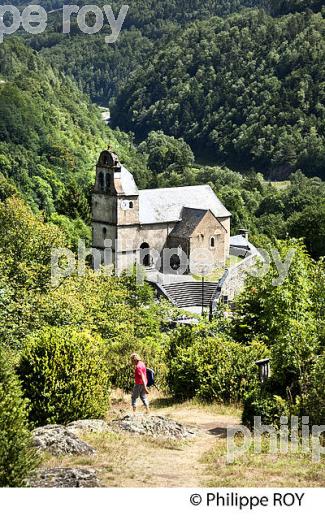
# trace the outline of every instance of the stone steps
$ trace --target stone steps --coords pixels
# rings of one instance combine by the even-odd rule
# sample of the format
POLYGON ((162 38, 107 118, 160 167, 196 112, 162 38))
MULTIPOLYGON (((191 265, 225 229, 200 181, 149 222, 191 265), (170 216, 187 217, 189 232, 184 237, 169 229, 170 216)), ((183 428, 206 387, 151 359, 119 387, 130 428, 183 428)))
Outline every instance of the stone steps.
MULTIPOLYGON (((202 304, 202 282, 188 282, 184 283, 174 283, 161 285, 170 301, 180 308, 191 307, 200 307, 202 304)), ((204 290, 203 307, 209 307, 210 303, 218 288, 218 283, 208 282, 204 282, 204 290)))

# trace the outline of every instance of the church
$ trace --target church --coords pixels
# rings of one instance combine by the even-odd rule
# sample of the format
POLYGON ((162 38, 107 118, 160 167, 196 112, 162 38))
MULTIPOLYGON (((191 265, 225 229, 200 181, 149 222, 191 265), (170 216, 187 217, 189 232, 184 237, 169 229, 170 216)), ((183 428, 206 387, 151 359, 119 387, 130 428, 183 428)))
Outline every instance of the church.
POLYGON ((191 263, 184 260, 199 255, 203 251, 207 252, 215 267, 224 266, 229 253, 230 241, 230 219, 231 215, 208 185, 139 190, 132 175, 120 162, 116 154, 109 150, 105 150, 100 155, 96 170, 96 179, 92 199, 93 237, 93 248, 100 251, 104 260, 104 253, 108 248, 112 251, 110 263, 114 265, 117 275, 135 264, 141 263, 147 268, 175 274, 191 274, 191 263))

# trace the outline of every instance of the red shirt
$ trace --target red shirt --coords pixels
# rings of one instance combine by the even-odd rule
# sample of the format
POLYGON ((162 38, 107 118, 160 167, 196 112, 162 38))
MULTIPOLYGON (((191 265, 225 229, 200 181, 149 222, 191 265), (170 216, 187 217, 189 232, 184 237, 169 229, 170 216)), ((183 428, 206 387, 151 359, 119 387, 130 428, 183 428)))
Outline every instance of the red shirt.
POLYGON ((142 374, 147 385, 146 365, 141 361, 139 361, 135 368, 135 384, 136 384, 142 385, 143 383, 142 376, 142 374))

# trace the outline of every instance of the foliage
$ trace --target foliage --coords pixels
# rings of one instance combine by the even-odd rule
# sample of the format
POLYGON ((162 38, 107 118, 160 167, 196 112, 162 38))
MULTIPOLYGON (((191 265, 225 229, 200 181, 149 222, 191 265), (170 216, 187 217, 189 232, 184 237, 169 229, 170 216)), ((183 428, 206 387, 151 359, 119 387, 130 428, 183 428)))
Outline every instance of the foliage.
MULTIPOLYGON (((106 103, 115 96, 117 91, 137 68, 143 68, 143 64, 150 60, 151 54, 157 52, 157 48, 163 45, 189 23, 198 20, 207 19, 215 15, 225 16, 243 7, 259 4, 261 0, 210 0, 203 3, 199 0, 176 0, 133 0, 130 4, 123 28, 117 41, 114 45, 105 45, 102 34, 110 32, 105 19, 103 31, 98 34, 83 36, 73 16, 70 35, 62 35, 62 15, 53 13, 50 17, 47 31, 40 35, 29 35, 25 38, 33 48, 41 52, 45 58, 68 76, 74 78, 81 90, 89 95, 96 102, 106 103)), ((123 0, 114 0, 110 2, 114 13, 118 13, 123 4, 123 0)), ((40 3, 48 7, 65 3, 57 0, 45 0, 40 3)), ((85 0, 77 5, 86 4, 85 0)), ((100 5, 104 3, 94 1, 100 5)))
POLYGON ((277 424, 282 411, 286 415, 307 415, 317 421, 323 417, 319 404, 323 402, 323 391, 321 369, 323 365, 324 300, 323 286, 324 272, 323 260, 315 264, 310 258, 302 245, 292 240, 285 243, 276 242, 282 261, 290 249, 294 246, 295 252, 289 271, 282 284, 274 284, 277 274, 272 264, 269 273, 260 278, 249 278, 246 289, 239 298, 233 328, 233 333, 237 339, 249 341, 253 338, 263 339, 269 347, 270 353, 272 377, 262 390, 253 392, 244 399, 244 421, 248 424, 252 424, 254 415, 261 415, 267 421, 277 424))
POLYGON ((254 417, 260 417, 262 425, 267 425, 272 424, 279 427, 280 423, 280 418, 283 416, 289 417, 290 413, 286 401, 282 398, 269 392, 265 391, 265 389, 256 387, 256 388, 247 394, 244 399, 244 405, 242 419, 243 424, 251 428, 254 428, 254 417))
POLYGON ((75 327, 47 327, 27 337, 18 370, 21 379, 24 392, 31 402, 30 419, 35 425, 56 424, 64 424, 74 420, 83 419, 100 418, 104 417, 108 407, 109 391, 108 375, 104 357, 105 345, 101 338, 85 330, 81 331, 75 327))
POLYGON ((237 343, 222 335, 207 337, 202 340, 200 330, 179 329, 171 339, 170 352, 168 358, 168 377, 169 389, 173 396, 179 399, 187 399, 195 396, 204 400, 217 400, 223 402, 237 402, 243 399, 246 392, 258 384, 258 370, 255 362, 266 354, 266 347, 262 343, 254 342, 247 346, 237 343))
POLYGON ((304 407, 310 418, 311 424, 318 425, 323 425, 325 421, 325 356, 323 352, 317 359, 312 368, 309 379, 306 385, 304 400, 304 407))
POLYGON ((26 480, 30 473, 37 466, 38 460, 31 446, 31 436, 27 423, 28 413, 27 402, 23 397, 19 380, 15 374, 8 357, 3 348, 0 348, 0 487, 20 487, 26 485, 26 480))
POLYGON ((268 247, 268 251, 270 259, 270 265, 267 273, 259 277, 253 275, 248 277, 245 290, 238 298, 234 323, 234 336, 249 341, 257 337, 272 344, 289 331, 292 320, 303 321, 313 320, 313 310, 311 276, 313 267, 313 263, 301 242, 292 239, 287 241, 277 241, 268 247), (280 279, 278 269, 275 263, 274 256, 270 257, 273 249, 273 254, 279 255, 278 261, 287 262, 288 273, 284 267, 283 275, 280 279))
MULTIPOLYGON (((146 140, 139 145, 139 150, 148 155, 148 166, 155 175, 163 174, 165 175, 174 170, 179 171, 183 171, 188 166, 192 165, 194 161, 194 156, 190 148, 183 139, 177 139, 167 136, 162 132, 151 132, 146 140)), ((155 184, 159 184, 158 180, 155 184)))
POLYGON ((149 176, 143 156, 137 154, 132 142, 132 137, 119 131, 114 132, 102 122, 100 112, 69 78, 63 76, 41 57, 27 46, 18 38, 10 38, 5 41, 0 50, 0 107, 0 174, 11 181, 34 209, 42 209, 48 217, 55 212, 62 213, 73 220, 81 217, 88 225, 90 211, 88 197, 89 187, 92 183, 98 153, 109 144, 118 152, 122 160, 131 167, 137 178, 149 176))
POLYGON ((161 130, 176 137, 183 137, 200 156, 209 155, 219 161, 226 161, 228 165, 247 169, 253 166, 276 179, 287 178, 292 171, 300 167, 305 174, 322 176, 324 171, 324 101, 322 91, 322 79, 324 75, 324 21, 321 14, 303 13, 274 19, 262 11, 247 10, 224 19, 217 18, 195 23, 182 32, 153 56, 152 63, 145 69, 139 68, 125 85, 117 97, 115 108, 112 113, 113 122, 122 128, 134 131, 142 138, 151 130, 161 130))
POLYGON ((0 265, 3 272, 11 281, 15 286, 28 291, 32 287, 35 289, 41 290, 50 283, 51 261, 51 252, 52 248, 61 247, 66 243, 64 233, 57 227, 51 224, 46 224, 41 217, 35 216, 22 200, 14 197, 10 197, 0 204, 0 265))
POLYGON ((301 213, 293 213, 287 224, 290 236, 297 237, 304 237, 306 246, 314 258, 318 258, 325 255, 325 201, 321 200, 317 207, 315 204, 310 207, 306 207, 301 213))

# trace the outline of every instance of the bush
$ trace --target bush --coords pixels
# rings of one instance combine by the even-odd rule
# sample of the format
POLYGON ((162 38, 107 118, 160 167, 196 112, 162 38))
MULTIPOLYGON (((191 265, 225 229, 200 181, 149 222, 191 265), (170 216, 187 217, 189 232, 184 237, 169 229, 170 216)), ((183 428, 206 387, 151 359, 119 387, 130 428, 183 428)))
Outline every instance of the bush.
MULTIPOLYGON (((324 354, 305 361, 305 369, 301 373, 301 377, 296 377, 295 385, 284 386, 278 376, 277 372, 263 385, 246 395, 244 401, 244 407, 242 420, 245 425, 252 427, 254 423, 254 416, 261 416, 263 424, 271 424, 279 427, 281 415, 289 418, 292 416, 308 416, 310 420, 310 424, 317 425, 325 424, 325 358, 324 354), (298 387, 300 391, 296 391, 298 387)), ((276 366, 275 362, 272 366, 276 366)))
POLYGON ((304 414, 310 417, 310 424, 319 425, 325 424, 325 354, 321 354, 317 359, 311 371, 309 380, 306 386, 305 395, 303 396, 304 410, 304 414))
POLYGON ((169 348, 165 346, 168 339, 166 335, 158 336, 154 338, 150 337, 146 337, 141 339, 136 338, 130 334, 121 338, 113 340, 108 346, 107 353, 107 359, 111 381, 114 386, 128 392, 130 391, 134 383, 134 370, 130 361, 130 357, 133 352, 137 352, 141 357, 147 366, 151 368, 155 371, 157 388, 163 391, 167 388, 166 379, 167 374, 166 357, 169 348))
POLYGON ((36 467, 38 458, 31 447, 31 437, 28 427, 27 418, 28 414, 27 409, 26 402, 23 398, 18 378, 14 373, 7 358, 2 349, 0 349, 0 487, 20 487, 24 485, 27 477, 32 469, 36 467))
POLYGON ((37 425, 60 423, 64 424, 79 419, 102 418, 107 410, 109 398, 109 387, 107 366, 105 362, 105 343, 97 336, 86 331, 80 332, 76 327, 47 327, 27 338, 20 363, 19 370, 24 391, 31 402, 30 420, 37 425))
POLYGON ((267 354, 265 345, 257 342, 244 346, 223 336, 202 338, 187 330, 176 333, 171 345, 168 378, 169 390, 176 399, 187 399, 195 397, 205 400, 216 400, 224 402, 236 402, 241 400, 247 392, 259 384, 258 369, 255 362, 267 354))
POLYGON ((258 387, 247 394, 244 398, 244 407, 242 417, 242 423, 252 429, 254 425, 254 417, 261 417, 261 421, 263 425, 272 425, 278 427, 280 426, 280 420, 281 416, 285 416, 289 417, 291 414, 288 403, 281 397, 277 395, 273 395, 267 391, 267 389, 263 387, 258 387))

